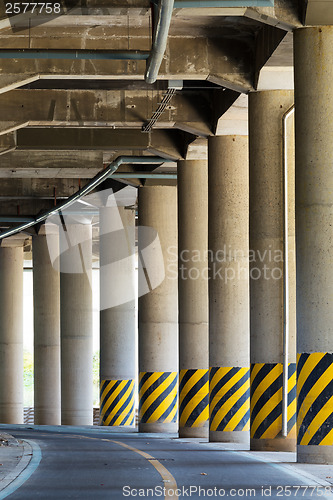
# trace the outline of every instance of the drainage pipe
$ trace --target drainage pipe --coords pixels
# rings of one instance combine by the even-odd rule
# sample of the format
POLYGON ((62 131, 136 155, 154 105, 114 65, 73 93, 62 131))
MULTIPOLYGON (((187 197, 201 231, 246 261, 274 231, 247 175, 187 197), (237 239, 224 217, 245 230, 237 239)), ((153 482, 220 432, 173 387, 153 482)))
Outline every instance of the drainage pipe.
POLYGON ((288 142, 287 123, 288 119, 294 112, 294 104, 283 114, 283 156, 284 178, 284 288, 283 292, 284 300, 284 314, 283 343, 283 384, 282 407, 282 436, 287 438, 288 432, 288 375, 289 353, 289 328, 290 324, 289 319, 289 255, 288 232, 288 225, 289 221, 288 216, 288 142))
POLYGON ((151 52, 147 64, 145 75, 145 81, 151 84, 156 81, 165 51, 167 42, 168 35, 174 4, 174 0, 160 0, 158 7, 158 17, 154 32, 154 37, 151 52))

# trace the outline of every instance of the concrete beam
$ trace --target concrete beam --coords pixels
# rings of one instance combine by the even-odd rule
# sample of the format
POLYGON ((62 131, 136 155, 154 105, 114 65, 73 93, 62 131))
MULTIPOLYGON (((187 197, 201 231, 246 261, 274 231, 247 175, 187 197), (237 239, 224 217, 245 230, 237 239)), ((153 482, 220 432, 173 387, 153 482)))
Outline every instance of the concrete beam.
POLYGON ((16 148, 16 138, 14 133, 10 133, 8 134, 0 137, 0 155, 2 155, 11 151, 16 148))
POLYGON ((197 18, 205 16, 226 17, 242 17, 258 21, 267 25, 277 27, 286 31, 290 31, 296 27, 301 25, 298 13, 297 3, 292 0, 274 0, 274 7, 200 7, 180 8, 175 8, 175 17, 179 17, 183 16, 189 18, 197 18))
POLYGON ((294 76, 293 43, 293 35, 291 32, 286 35, 258 74, 257 86, 257 90, 294 90, 294 76))
POLYGON ((244 136, 248 135, 248 96, 244 94, 240 94, 234 103, 221 117, 218 121, 216 128, 216 136, 227 135, 240 135, 244 136))
POLYGON ((186 141, 190 142, 190 135, 175 130, 169 131, 156 130, 148 134, 143 133, 139 130, 107 129, 80 129, 74 128, 57 130, 45 128, 29 128, 17 130, 17 144, 16 146, 18 150, 45 151, 45 150, 66 151, 86 150, 90 151, 99 150, 110 150, 114 151, 120 149, 125 151, 132 150, 137 150, 141 151, 146 150, 165 158, 176 159, 182 158, 184 154, 186 141))
MULTIPOLYGON (((100 151, 24 151, 16 150, 5 154, 1 157, 0 168, 0 179, 18 179, 31 178, 44 179, 88 179, 94 176, 119 156, 135 156, 139 152, 135 151, 113 150, 104 152, 100 151)), ((142 157, 150 154, 142 150, 142 157)), ((126 165, 121 168, 125 171, 126 165)), ((194 141, 194 147, 197 141, 194 141)))
MULTIPOLYGON (((8 178, 1 181, 0 190, 0 200, 2 200, 4 196, 23 199, 25 198, 32 197, 50 199, 65 197, 67 197, 79 190, 80 186, 82 186, 88 181, 85 179, 54 179, 32 178, 10 179, 8 178)), ((126 167, 122 167, 123 172, 126 167)))
POLYGON ((103 152, 99 151, 76 151, 73 153, 66 151, 49 152, 44 150, 43 153, 35 151, 19 151, 15 150, 2 155, 0 165, 0 178, 14 178, 16 183, 18 178, 48 178, 52 179, 61 178, 90 178, 97 174, 103 167, 103 152))
MULTIPOLYGON (((224 38, 194 38, 170 37, 165 56, 159 74, 159 79, 209 80, 220 85, 239 91, 248 91, 253 89, 253 73, 252 69, 253 49, 253 37, 239 40, 224 38)), ((0 54, 1 63, 0 72, 0 93, 17 88, 24 82, 42 78, 82 79, 86 78, 101 79, 143 79, 146 61, 84 60, 21 59, 13 57, 12 59, 2 59, 0 54)), ((45 50, 50 49, 50 37, 45 37, 40 43, 45 50)), ((98 49, 105 49, 108 42, 105 38, 98 49)), ((66 39, 67 49, 72 39, 66 39)), ((132 40, 133 46, 137 40, 132 40)))
POLYGON ((30 216, 51 208, 62 199, 71 195, 79 190, 80 186, 84 186, 88 181, 85 179, 38 179, 2 179, 0 190, 0 215, 13 215, 30 216))
POLYGON ((274 7, 249 7, 245 13, 245 17, 262 22, 267 25, 273 26, 286 31, 291 31, 296 28, 301 26, 301 23, 299 15, 298 3, 293 0, 274 0, 274 7))
MULTIPOLYGON (((102 90, 25 90, 21 89, 0 95, 0 107, 2 111, 2 119, 0 123, 0 135, 28 126, 87 127, 104 127, 141 128, 144 123, 150 119, 153 111, 157 109, 159 103, 163 96, 162 92, 156 91, 148 93, 144 91, 102 90)), ((208 92, 183 91, 175 95, 153 128, 178 128, 203 136, 212 135, 211 112, 212 105, 210 99, 212 91, 208 92)))

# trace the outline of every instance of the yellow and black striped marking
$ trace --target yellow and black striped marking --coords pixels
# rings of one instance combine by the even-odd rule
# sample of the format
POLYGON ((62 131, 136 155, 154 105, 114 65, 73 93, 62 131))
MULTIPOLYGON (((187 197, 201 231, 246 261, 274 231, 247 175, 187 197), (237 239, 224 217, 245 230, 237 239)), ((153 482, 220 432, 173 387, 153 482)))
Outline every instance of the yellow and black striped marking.
MULTIPOLYGON (((283 363, 256 363, 251 365, 251 438, 256 439, 275 439, 282 430, 282 408, 283 386, 283 363)), ((288 407, 287 411, 288 421, 287 427, 288 431, 288 437, 294 435, 296 428, 296 363, 288 363, 288 407)))
POLYGON ((177 418, 178 392, 178 376, 177 372, 140 372, 139 383, 139 423, 167 423, 176 422, 177 418))
POLYGON ((201 427, 209 420, 209 398, 208 369, 189 369, 180 371, 179 394, 179 423, 180 427, 201 427))
POLYGON ((333 353, 303 353, 297 355, 297 444, 302 445, 333 445, 333 353))
POLYGON ((210 431, 224 431, 228 432, 237 431, 249 431, 250 405, 249 399, 250 395, 249 368, 237 367, 212 367, 210 370, 210 381, 209 385, 210 397, 210 431))
POLYGON ((133 425, 134 421, 134 380, 102 380, 100 387, 100 425, 109 426, 122 426, 133 425))

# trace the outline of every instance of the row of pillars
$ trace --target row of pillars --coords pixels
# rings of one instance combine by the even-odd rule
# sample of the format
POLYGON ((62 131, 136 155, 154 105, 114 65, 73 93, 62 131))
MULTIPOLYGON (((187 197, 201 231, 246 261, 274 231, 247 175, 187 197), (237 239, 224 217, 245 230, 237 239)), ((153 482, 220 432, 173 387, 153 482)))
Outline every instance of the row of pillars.
MULTIPOLYGON (((332 27, 299 29, 295 37, 296 165, 296 271, 292 251, 286 268, 286 247, 292 249, 294 238, 294 193, 292 167, 288 168, 288 191, 285 190, 285 163, 293 154, 293 133, 287 130, 288 142, 284 141, 283 118, 294 103, 292 91, 271 91, 254 93, 249 95, 249 138, 237 136, 211 137, 208 142, 208 161, 180 161, 178 167, 178 186, 147 186, 139 189, 139 431, 145 432, 171 432, 179 429, 180 436, 209 436, 211 441, 247 442, 250 430, 251 449, 294 449, 297 434, 298 461, 333 462, 333 404, 331 400, 333 346, 332 273, 331 269, 332 207, 332 99, 329 92, 332 69, 329 56, 333 37, 332 27), (284 322, 286 307, 289 311, 289 335, 286 342, 284 322), (297 302, 297 349, 293 319, 297 302), (140 229, 148 227, 156 229, 155 238, 140 229), (293 275, 296 279, 297 300, 293 295, 293 275), (290 288, 287 295, 285 283, 288 275, 290 288), (286 228, 286 205, 289 223, 286 228)), ((55 271, 47 260, 43 235, 34 237, 35 360, 35 412, 38 423, 58 423, 61 399, 61 424, 90 424, 92 419, 91 396, 91 292, 88 273, 60 273, 59 301, 55 296, 58 285, 49 278, 55 271), (61 342, 55 340, 51 325, 61 317, 61 342)), ((134 213, 120 208, 118 218, 106 208, 101 212, 101 292, 110 296, 113 307, 101 308, 101 424, 106 425, 132 425, 134 421, 135 337, 134 299, 117 304, 117 297, 134 285, 134 213), (112 233, 121 229, 128 253, 125 259, 113 254, 112 233)), ((22 249, 0 248, 0 270, 2 282, 0 341, 1 364, 0 417, 1 422, 16 421, 20 398, 16 388, 23 366, 17 348, 20 343, 22 249)), ((91 226, 83 226, 76 231, 91 231, 91 226)))

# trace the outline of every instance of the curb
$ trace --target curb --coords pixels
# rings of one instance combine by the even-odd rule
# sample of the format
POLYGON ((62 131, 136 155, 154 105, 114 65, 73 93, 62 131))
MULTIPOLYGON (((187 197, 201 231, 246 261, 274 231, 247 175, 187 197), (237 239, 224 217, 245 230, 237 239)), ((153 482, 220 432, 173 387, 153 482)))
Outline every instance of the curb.
MULTIPOLYGON (((7 474, 0 484, 0 500, 2 500, 7 497, 23 485, 37 469, 42 456, 39 446, 33 441, 22 440, 23 449, 23 453, 19 462, 11 472, 7 474)), ((16 442, 15 438, 13 438, 16 442)))

